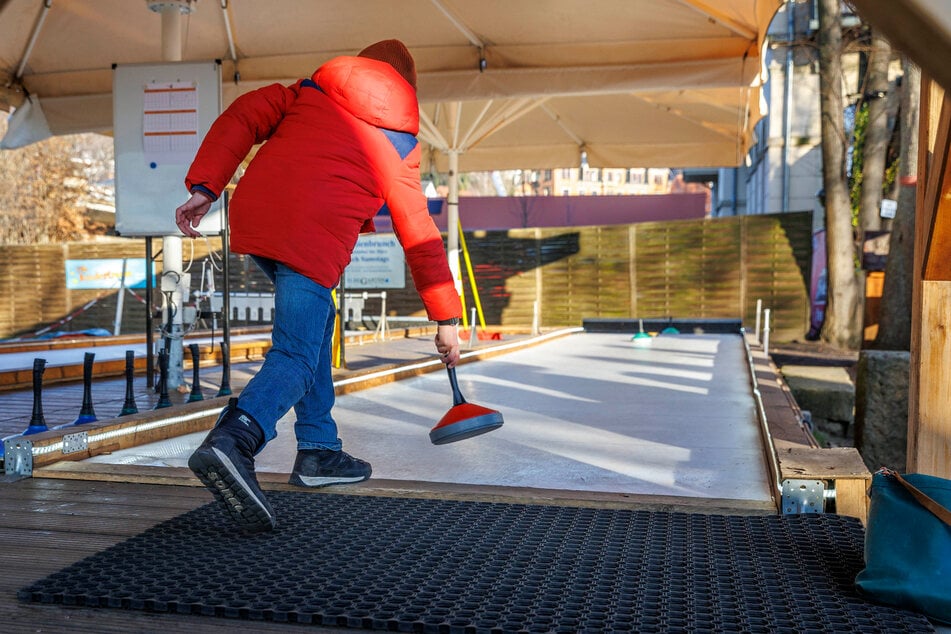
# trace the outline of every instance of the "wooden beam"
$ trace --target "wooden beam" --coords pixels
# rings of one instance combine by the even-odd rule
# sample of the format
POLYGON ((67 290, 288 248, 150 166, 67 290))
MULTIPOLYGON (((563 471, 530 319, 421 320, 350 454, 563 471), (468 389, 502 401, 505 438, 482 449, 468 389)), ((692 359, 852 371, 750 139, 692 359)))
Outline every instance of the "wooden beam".
POLYGON ((951 87, 951 66, 946 61, 951 58, 951 35, 948 31, 948 21, 935 18, 927 12, 920 0, 851 0, 861 17, 883 32, 895 48, 909 56, 921 69, 942 86, 951 87))
POLYGON ((724 13, 710 3, 699 0, 680 0, 681 3, 695 10, 708 18, 711 22, 718 23, 737 35, 754 42, 758 42, 758 34, 755 28, 737 21, 724 13))
POLYGON ((946 373, 951 357, 951 282, 939 281, 924 281, 921 285, 921 308, 920 319, 922 334, 916 361, 918 372, 917 417, 909 420, 908 471, 928 474, 951 479, 951 386, 946 373))
POLYGON ((951 150, 951 99, 946 93, 941 105, 934 144, 932 148, 925 191, 924 205, 920 210, 924 215, 922 219, 929 229, 925 237, 924 264, 924 280, 951 280, 951 200, 951 162, 948 157, 951 150))
MULTIPOLYGON (((949 181, 946 175, 951 151, 951 111, 943 89, 923 73, 919 140, 920 150, 915 245, 915 277, 913 284, 911 358, 910 363, 907 462, 907 470, 951 479, 951 388, 945 372, 951 359, 951 282, 944 280, 926 280, 924 272, 934 221, 938 214, 944 183, 949 181)), ((941 257, 936 250, 933 257, 941 257)))

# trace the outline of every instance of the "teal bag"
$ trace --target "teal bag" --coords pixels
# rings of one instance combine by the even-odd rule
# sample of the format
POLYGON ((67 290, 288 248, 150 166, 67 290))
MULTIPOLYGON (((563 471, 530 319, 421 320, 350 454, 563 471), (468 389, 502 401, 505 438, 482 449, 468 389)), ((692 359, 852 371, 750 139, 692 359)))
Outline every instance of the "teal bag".
POLYGON ((857 576, 855 582, 860 594, 874 601, 919 612, 936 621, 951 623, 951 510, 951 481, 923 474, 908 474, 902 476, 886 468, 874 474, 870 494, 870 506, 865 541, 865 567, 857 576))

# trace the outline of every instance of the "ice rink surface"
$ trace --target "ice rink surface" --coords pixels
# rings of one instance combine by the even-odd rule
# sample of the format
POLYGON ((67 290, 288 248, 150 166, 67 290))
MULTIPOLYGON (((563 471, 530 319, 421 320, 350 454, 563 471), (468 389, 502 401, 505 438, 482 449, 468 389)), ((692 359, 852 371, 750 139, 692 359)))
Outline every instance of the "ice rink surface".
MULTIPOLYGON (((767 474, 745 348, 740 335, 662 335, 652 338, 647 346, 636 347, 628 334, 579 333, 458 367, 459 386, 468 401, 502 412, 506 423, 500 430, 456 443, 438 446, 430 443, 428 431, 452 406, 451 388, 444 370, 338 397, 334 413, 345 450, 373 464, 373 477, 397 480, 746 500, 771 500, 767 474)), ((184 466, 189 454, 202 440, 203 432, 89 459, 101 463, 184 466)), ((292 411, 279 422, 279 435, 257 457, 258 471, 288 473, 292 467, 296 449, 292 411)))

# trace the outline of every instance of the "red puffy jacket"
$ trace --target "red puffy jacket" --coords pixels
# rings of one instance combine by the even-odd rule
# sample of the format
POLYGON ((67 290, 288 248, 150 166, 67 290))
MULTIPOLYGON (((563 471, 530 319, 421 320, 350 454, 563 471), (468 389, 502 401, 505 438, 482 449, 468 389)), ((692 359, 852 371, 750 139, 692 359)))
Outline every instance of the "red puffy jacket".
POLYGON ((363 57, 338 57, 318 68, 311 78, 289 86, 274 84, 240 96, 216 119, 201 145, 184 183, 190 192, 201 188, 217 198, 253 145, 264 142, 236 187, 229 209, 232 250, 277 260, 329 289, 337 285, 361 231, 373 230, 372 217, 385 206, 390 210, 393 228, 404 250, 416 288, 432 321, 461 316, 461 309, 439 231, 431 219, 419 181, 420 147, 415 137, 419 127, 418 103, 413 88, 387 63, 363 57))

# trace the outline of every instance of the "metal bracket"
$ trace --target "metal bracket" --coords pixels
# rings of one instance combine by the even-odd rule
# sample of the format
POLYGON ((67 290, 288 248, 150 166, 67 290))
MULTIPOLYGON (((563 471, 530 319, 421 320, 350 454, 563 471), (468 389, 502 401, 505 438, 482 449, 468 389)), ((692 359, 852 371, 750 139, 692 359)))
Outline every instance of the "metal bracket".
POLYGON ((824 513, 825 484, 819 480, 787 479, 782 482, 782 514, 787 515, 793 514, 824 513))
POLYGON ((12 438, 4 439, 4 471, 6 475, 11 475, 32 476, 33 470, 33 448, 32 441, 23 439, 21 436, 12 438))
POLYGON ((62 437, 62 454, 69 454, 84 451, 88 448, 88 433, 85 431, 71 434, 67 434, 62 437))

